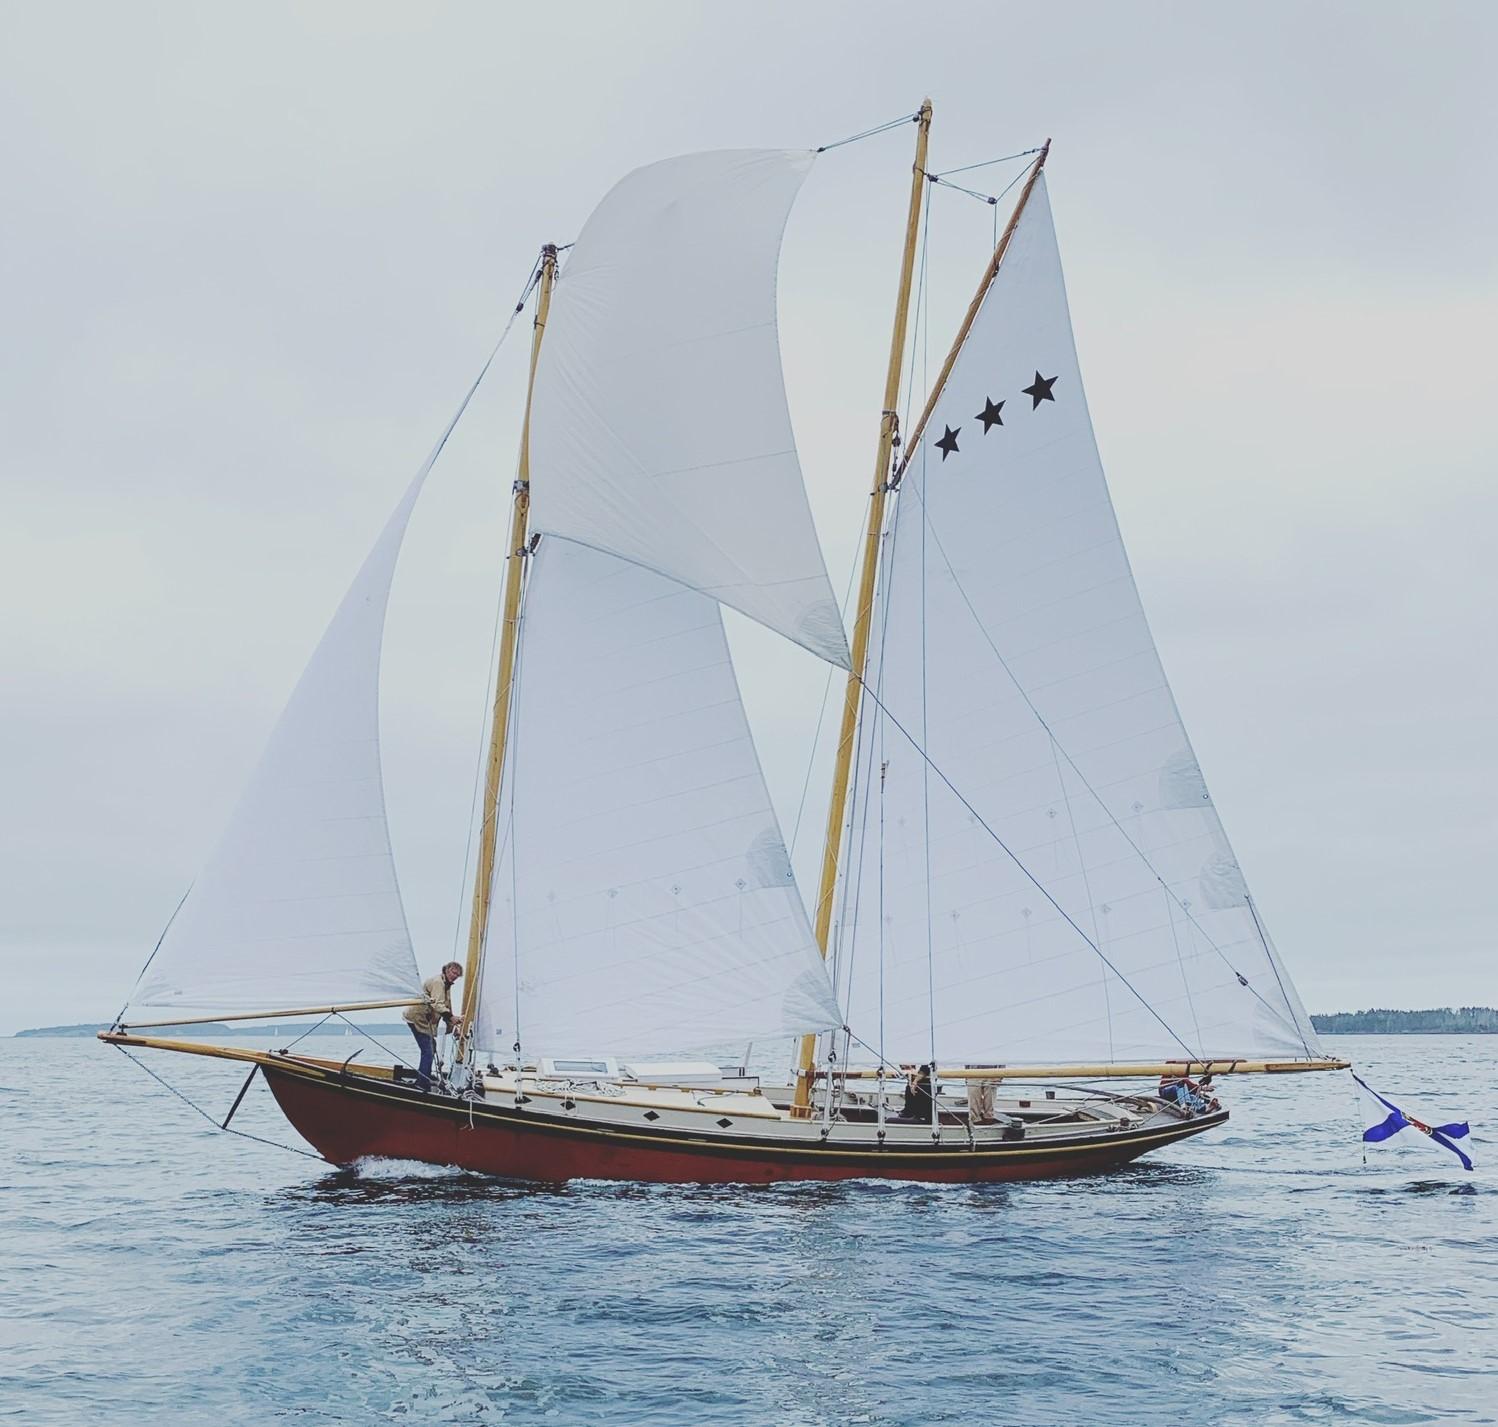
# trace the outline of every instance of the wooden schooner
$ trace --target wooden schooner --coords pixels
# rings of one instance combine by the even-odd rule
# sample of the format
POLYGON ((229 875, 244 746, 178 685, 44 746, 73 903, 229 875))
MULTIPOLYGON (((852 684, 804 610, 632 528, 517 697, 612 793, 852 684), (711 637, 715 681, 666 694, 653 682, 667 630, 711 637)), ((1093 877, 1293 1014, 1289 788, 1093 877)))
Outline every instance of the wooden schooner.
POLYGON ((541 1182, 595 1177, 683 1183, 874 1177, 963 1183, 1101 1171, 1226 1121, 1215 1102, 1098 1082, 1346 1068, 1323 1051, 1250 896, 1177 713, 1122 546, 1083 395, 1039 149, 919 421, 904 433, 896 416, 928 166, 929 102, 918 111, 902 264, 850 648, 809 515, 781 375, 775 307, 780 236, 814 153, 752 150, 693 154, 636 170, 606 195, 561 266, 551 246, 538 263, 529 386, 514 498, 466 962, 464 1022, 445 1073, 426 1090, 402 1067, 185 1042, 149 1032, 202 1019, 324 1015, 415 1003, 421 982, 391 857, 380 766, 378 675, 386 604, 407 521, 432 461, 415 476, 318 646, 225 833, 105 1041, 249 1062, 300 1133, 332 1163, 389 1155, 541 1182), (761 772, 723 630, 726 605, 847 672, 820 884, 808 917, 761 772), (781 1038, 799 1049, 783 1085, 681 1054, 781 1038), (934 1094, 908 1088, 917 1066, 934 1067, 934 1094))

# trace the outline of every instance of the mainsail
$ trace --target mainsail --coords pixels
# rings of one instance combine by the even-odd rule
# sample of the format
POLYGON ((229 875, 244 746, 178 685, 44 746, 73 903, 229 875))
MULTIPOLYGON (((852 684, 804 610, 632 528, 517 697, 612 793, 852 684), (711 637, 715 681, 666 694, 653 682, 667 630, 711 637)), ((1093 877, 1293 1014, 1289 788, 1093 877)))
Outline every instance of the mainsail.
POLYGON ((776 318, 776 268, 784 223, 814 157, 808 152, 745 150, 698 153, 663 161, 632 172, 608 194, 586 223, 562 271, 537 368, 531 436, 532 528, 607 551, 706 593, 844 668, 849 663, 845 635, 809 514, 781 375, 776 318))
POLYGON ((183 902, 130 998, 127 1019, 141 1008, 237 1013, 409 998, 419 994, 419 978, 399 892, 386 819, 379 737, 379 676, 386 609, 394 570, 412 510, 436 452, 413 478, 333 617, 291 696, 216 848, 183 902))
POLYGON ((528 581, 509 769, 477 1035, 481 1045, 561 1053, 684 1049, 824 1029, 840 1020, 828 976, 816 950, 748 729, 717 603, 648 569, 569 541, 544 538, 528 581))
POLYGON ((891 1060, 1044 1062, 1158 1059, 1197 1053, 1307 1056, 1317 1052, 1314 1031, 1261 925, 1175 706, 1122 545, 1084 399, 1043 176, 1034 191, 907 472, 887 534, 864 705, 837 946, 837 979, 852 1031, 891 1060))

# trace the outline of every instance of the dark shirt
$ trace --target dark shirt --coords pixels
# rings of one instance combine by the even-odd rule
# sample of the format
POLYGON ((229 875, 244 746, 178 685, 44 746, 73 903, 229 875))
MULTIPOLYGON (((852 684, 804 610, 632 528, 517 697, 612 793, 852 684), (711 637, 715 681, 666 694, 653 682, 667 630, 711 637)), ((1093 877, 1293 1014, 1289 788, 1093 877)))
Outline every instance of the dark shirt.
POLYGON ((908 1084, 904 1093, 904 1102, 901 1114, 901 1118, 930 1120, 933 1106, 930 1077, 923 1075, 912 1085, 908 1084))

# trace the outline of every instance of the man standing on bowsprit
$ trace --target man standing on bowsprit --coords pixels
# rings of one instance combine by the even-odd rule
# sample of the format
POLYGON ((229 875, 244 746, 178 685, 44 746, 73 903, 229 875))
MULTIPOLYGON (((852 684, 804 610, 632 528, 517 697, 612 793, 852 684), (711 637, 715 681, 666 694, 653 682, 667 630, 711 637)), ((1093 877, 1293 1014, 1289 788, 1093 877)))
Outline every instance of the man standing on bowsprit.
POLYGON ((454 961, 446 964, 438 974, 425 980, 422 985, 423 1001, 407 1008, 404 1017, 420 1049, 417 1083, 421 1090, 428 1091, 431 1087, 430 1075, 436 1048, 436 1035, 439 1024, 445 1022, 450 1032, 456 1033, 461 1027, 462 1017, 454 1012, 451 1000, 451 986, 464 974, 461 964, 454 961))

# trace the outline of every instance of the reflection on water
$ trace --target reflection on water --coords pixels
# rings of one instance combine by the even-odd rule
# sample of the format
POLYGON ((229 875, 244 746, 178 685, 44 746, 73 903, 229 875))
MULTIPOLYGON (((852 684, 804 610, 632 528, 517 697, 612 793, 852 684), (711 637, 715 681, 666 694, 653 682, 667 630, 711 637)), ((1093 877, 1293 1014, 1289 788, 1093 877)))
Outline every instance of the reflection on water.
MULTIPOLYGON (((796 1424, 1490 1422, 1498 1384, 1490 1346, 1498 1320, 1498 1202, 1482 1172, 1469 1178, 1427 1146, 1362 1163, 1356 1104, 1342 1085, 1271 1079, 1230 1083, 1230 1127, 1103 1177, 1040 1184, 937 1186, 861 1182, 763 1186, 516 1185, 453 1169, 378 1159, 341 1171, 220 1134, 92 1042, 0 1042, 0 1191, 6 1211, 0 1273, 0 1420, 40 1424, 161 1422, 362 1424, 392 1417, 440 1423, 796 1424)), ((1498 1101, 1488 1042, 1395 1040, 1346 1043, 1413 1103, 1485 1119, 1498 1101), (1448 1104, 1441 1088, 1460 1084, 1465 1104, 1448 1104)), ((233 1099, 237 1068, 173 1064, 174 1078, 210 1106, 233 1099)), ((258 1135, 294 1138, 258 1086, 235 1121, 258 1135)))

